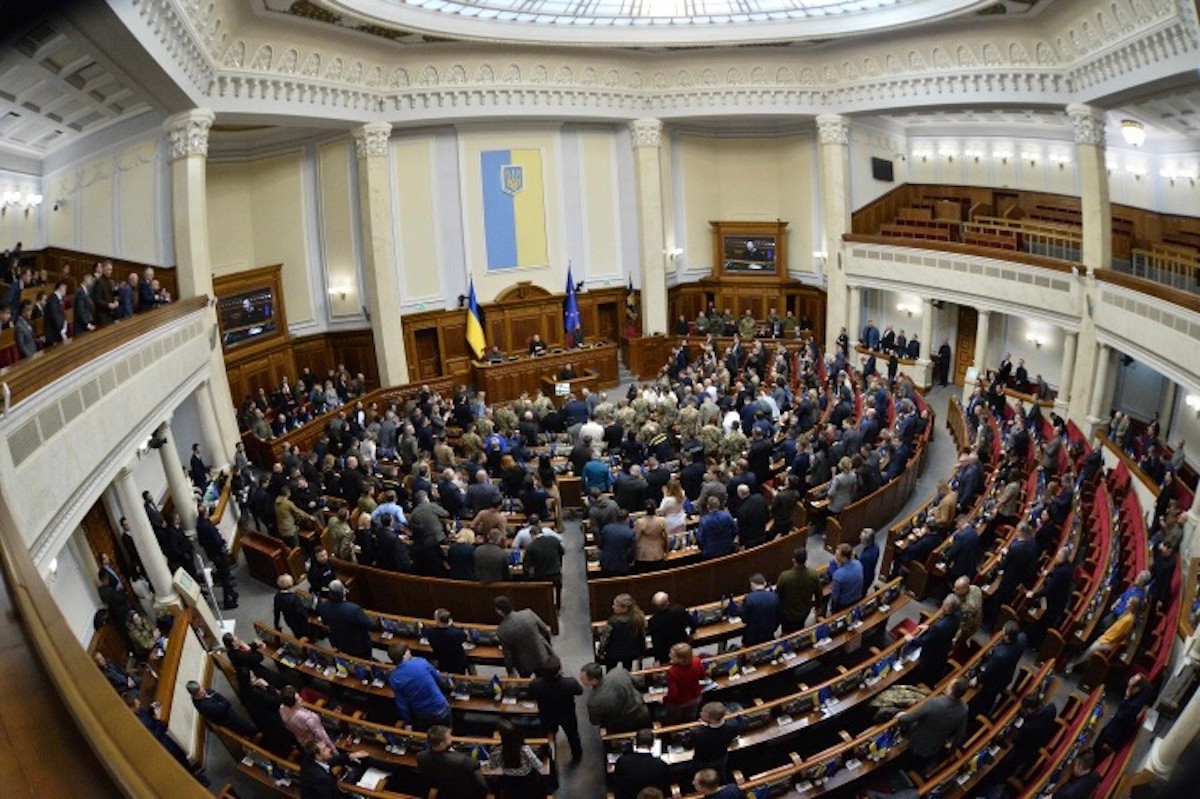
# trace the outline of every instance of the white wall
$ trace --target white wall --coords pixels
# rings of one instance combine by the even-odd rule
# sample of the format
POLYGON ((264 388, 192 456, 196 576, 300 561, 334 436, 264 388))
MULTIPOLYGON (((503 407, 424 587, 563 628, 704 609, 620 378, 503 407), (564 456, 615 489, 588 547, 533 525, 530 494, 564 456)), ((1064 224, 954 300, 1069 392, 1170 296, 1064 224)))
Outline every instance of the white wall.
MULTIPOLYGON (((43 246, 42 219, 54 201, 44 197, 42 206, 25 211, 17 208, 5 209, 0 213, 0 250, 10 250, 17 242, 21 242, 24 250, 33 250, 43 246)), ((0 194, 9 191, 17 191, 24 195, 31 193, 43 193, 43 182, 41 176, 5 170, 0 170, 0 194)))
POLYGON ((851 205, 854 210, 859 209, 908 180, 909 164, 907 159, 908 145, 903 129, 879 121, 875 124, 861 122, 856 119, 851 126, 849 150, 851 185, 851 205), (894 182, 886 183, 872 178, 871 157, 893 162, 894 182))
POLYGON ((1005 352, 1012 352, 1014 372, 1019 359, 1024 358, 1030 381, 1035 381, 1039 374, 1052 386, 1060 385, 1061 378, 1064 332, 1062 328, 1043 322, 1006 314, 993 314, 990 323, 989 336, 995 344, 989 348, 996 358, 990 365, 996 365, 1005 352), (1029 341, 1030 334, 1044 343, 1040 347, 1029 341))

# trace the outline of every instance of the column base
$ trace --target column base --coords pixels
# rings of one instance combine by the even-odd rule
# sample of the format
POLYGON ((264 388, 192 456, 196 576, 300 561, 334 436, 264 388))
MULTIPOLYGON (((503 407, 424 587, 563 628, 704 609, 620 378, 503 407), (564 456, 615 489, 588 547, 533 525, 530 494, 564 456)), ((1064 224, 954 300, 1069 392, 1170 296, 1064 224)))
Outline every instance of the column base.
POLYGON ((1155 738, 1152 743, 1151 747, 1144 764, 1144 768, 1160 779, 1165 780, 1170 777, 1175 764, 1167 765, 1161 758, 1161 751, 1164 741, 1162 738, 1155 738))
POLYGON ((153 606, 157 611, 170 610, 183 610, 183 604, 180 598, 176 593, 172 591, 164 595, 155 594, 153 606))
POLYGON ((913 379, 919 389, 923 391, 927 391, 932 387, 934 374, 933 361, 920 359, 916 363, 914 369, 913 379))
POLYGON ((1084 418, 1083 432, 1086 439, 1091 439, 1097 430, 1108 426, 1109 420, 1107 417, 1097 417, 1089 415, 1084 418))

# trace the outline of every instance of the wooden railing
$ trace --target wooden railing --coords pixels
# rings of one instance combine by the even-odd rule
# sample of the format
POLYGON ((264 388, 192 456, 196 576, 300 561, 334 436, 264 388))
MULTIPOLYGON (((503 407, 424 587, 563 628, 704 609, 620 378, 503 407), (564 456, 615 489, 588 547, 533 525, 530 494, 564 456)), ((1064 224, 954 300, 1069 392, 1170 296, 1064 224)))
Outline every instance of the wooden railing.
POLYGON ((83 335, 39 352, 11 367, 0 371, 0 384, 8 388, 10 404, 16 404, 96 358, 170 323, 202 310, 208 304, 208 298, 202 296, 175 302, 83 335))
POLYGON ((1132 252, 1132 276, 1143 278, 1182 291, 1193 293, 1200 293, 1200 257, 1194 249, 1172 247, 1165 245, 1156 245, 1150 250, 1135 248, 1132 252))
POLYGON ((963 225, 964 236, 974 233, 990 236, 1015 236, 1017 240, 1017 249, 1050 257, 1079 262, 1082 257, 1082 228, 1068 224, 1026 219, 978 216, 963 225))

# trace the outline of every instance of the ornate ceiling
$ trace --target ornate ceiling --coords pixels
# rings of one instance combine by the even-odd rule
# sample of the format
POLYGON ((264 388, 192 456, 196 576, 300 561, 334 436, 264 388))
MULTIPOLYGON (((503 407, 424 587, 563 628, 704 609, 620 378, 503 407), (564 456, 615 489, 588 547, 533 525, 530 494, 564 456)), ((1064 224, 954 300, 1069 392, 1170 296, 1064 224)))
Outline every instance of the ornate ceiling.
POLYGON ((634 47, 680 47, 809 41, 864 34, 943 19, 974 11, 989 14, 1024 13, 1035 6, 1036 0, 717 0, 260 0, 267 11, 292 15, 401 41, 412 41, 432 37, 466 40, 547 44, 634 47))

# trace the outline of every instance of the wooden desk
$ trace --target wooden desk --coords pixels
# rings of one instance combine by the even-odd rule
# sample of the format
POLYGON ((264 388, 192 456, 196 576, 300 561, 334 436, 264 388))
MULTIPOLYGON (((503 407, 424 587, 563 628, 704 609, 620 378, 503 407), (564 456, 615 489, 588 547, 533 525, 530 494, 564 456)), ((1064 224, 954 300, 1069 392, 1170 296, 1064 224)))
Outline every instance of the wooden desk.
POLYGON ((569 387, 569 391, 577 396, 581 395, 582 389, 586 388, 593 392, 599 389, 599 373, 593 369, 579 374, 577 369, 578 377, 563 380, 554 375, 546 375, 541 378, 541 390, 546 396, 551 397, 556 407, 562 408, 567 402, 567 395, 558 395, 555 390, 558 383, 566 383, 569 387))
POLYGON ((548 376, 556 378, 560 370, 568 363, 573 364, 578 373, 595 372, 597 376, 594 388, 612 387, 618 384, 617 343, 606 342, 575 349, 558 351, 535 357, 523 355, 497 363, 473 362, 472 370, 475 387, 486 392, 491 402, 505 402, 518 399, 524 393, 532 394, 542 388, 542 378, 548 376))

